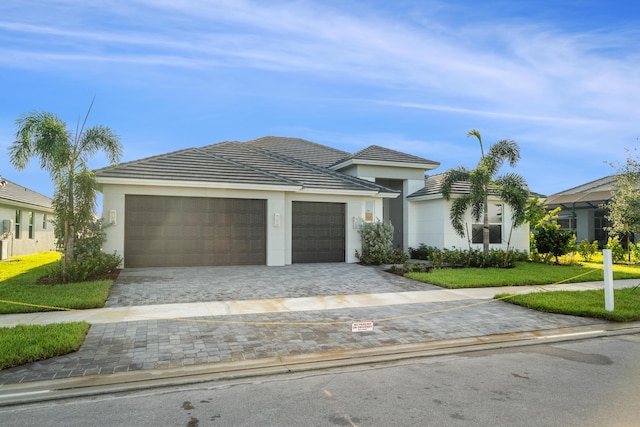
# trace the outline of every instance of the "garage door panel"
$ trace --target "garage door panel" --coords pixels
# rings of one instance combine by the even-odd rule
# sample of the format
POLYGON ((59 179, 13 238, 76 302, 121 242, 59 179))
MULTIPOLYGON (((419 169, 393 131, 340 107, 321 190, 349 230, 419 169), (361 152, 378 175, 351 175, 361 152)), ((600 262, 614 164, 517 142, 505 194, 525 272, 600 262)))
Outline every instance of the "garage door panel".
POLYGON ((328 262, 345 262, 345 233, 346 209, 343 203, 299 202, 292 202, 292 262, 297 263, 328 262))
POLYGON ((266 263, 266 200, 154 196, 126 195, 125 200, 125 267, 171 266, 224 265, 262 265, 266 263))

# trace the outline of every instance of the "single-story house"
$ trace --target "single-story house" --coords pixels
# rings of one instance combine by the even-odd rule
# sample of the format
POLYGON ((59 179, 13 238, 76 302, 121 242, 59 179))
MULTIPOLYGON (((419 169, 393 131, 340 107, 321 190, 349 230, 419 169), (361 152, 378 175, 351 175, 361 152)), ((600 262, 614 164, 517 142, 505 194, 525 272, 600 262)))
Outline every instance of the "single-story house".
MULTIPOLYGON (((361 249, 359 227, 362 222, 387 221, 395 225, 394 246, 405 250, 423 243, 431 246, 467 248, 470 243, 456 235, 449 221, 449 201, 444 200, 439 190, 439 175, 425 178, 425 173, 439 167, 438 162, 378 146, 371 146, 353 154, 298 138, 264 137, 246 142, 223 142, 203 147, 186 149, 99 169, 96 176, 103 199, 103 216, 109 223, 104 251, 121 253, 126 267, 258 264, 272 266, 313 262, 357 262, 356 251, 361 249)), ((497 234, 492 247, 505 249, 510 229, 510 212, 497 200, 492 200, 492 227, 497 234)), ((511 247, 528 251, 528 227, 520 227, 511 239, 511 247)))
POLYGON ((549 209, 561 208, 557 222, 562 229, 576 232, 576 240, 579 244, 583 239, 590 242, 597 240, 600 247, 605 247, 609 236, 606 229, 611 225, 607 218, 608 212, 605 206, 612 198, 612 192, 617 186, 616 176, 612 175, 589 182, 554 194, 547 197, 546 202, 549 209))
POLYGON ((0 186, 0 259, 6 259, 12 256, 26 255, 44 251, 51 251, 55 250, 54 226, 51 222, 53 216, 52 199, 6 179, 2 179, 0 186))

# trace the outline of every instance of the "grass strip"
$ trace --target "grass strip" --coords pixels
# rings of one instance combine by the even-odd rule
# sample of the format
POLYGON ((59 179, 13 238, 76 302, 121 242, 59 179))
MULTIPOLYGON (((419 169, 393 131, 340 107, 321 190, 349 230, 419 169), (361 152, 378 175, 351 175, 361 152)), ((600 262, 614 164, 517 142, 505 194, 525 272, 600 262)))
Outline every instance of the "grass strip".
MULTIPOLYGON (((493 268, 485 268, 435 269, 428 273, 407 273, 405 277, 450 289, 462 288, 539 285, 558 283, 574 283, 590 281, 602 281, 604 276, 602 264, 594 263, 584 263, 580 266, 550 265, 528 262, 517 262, 514 268, 505 269, 493 268)), ((629 265, 617 264, 613 266, 614 280, 640 278, 640 265, 629 265)))
POLYGON ((60 253, 50 252, 14 258, 0 263, 0 300, 37 305, 42 307, 36 307, 0 302, 0 314, 23 313, 56 310, 48 307, 57 307, 73 309, 87 309, 103 307, 113 284, 113 280, 105 280, 57 285, 40 285, 36 283, 38 279, 47 275, 48 270, 60 257, 60 253))
POLYGON ((504 294, 496 295, 495 298, 505 298, 504 301, 538 311, 596 318, 606 320, 620 322, 640 321, 640 288, 624 288, 614 290, 614 310, 610 312, 605 310, 604 290, 572 291, 546 291, 515 295, 504 294))
POLYGON ((70 353, 78 350, 83 342, 90 326, 87 322, 71 322, 46 325, 20 325, 10 328, 0 327, 0 369, 5 369, 45 359, 70 353))

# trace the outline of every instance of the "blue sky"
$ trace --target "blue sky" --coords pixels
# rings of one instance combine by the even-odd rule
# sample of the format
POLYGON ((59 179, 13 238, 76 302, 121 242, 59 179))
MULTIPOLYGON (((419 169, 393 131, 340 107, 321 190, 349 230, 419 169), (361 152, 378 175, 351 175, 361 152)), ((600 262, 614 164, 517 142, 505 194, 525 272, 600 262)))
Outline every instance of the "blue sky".
MULTIPOLYGON (((0 175, 51 197, 53 190, 47 174, 33 160, 25 171, 16 171, 8 161, 8 148, 15 138, 15 119, 33 110, 57 113, 73 130, 95 96, 96 100, 88 123, 110 126, 122 139, 125 161, 228 140, 244 141, 268 135, 298 137, 352 152, 375 144, 442 162, 438 172, 457 166, 475 167, 480 154, 478 142, 465 136, 470 129, 479 129, 486 145, 501 139, 513 139, 520 145, 522 158, 516 170, 526 178, 532 191, 548 195, 614 173, 608 162, 622 162, 627 156, 625 149, 640 146, 640 3, 632 0, 498 1, 374 1, 114 0, 3 0, 0 4, 0 175)), ((89 164, 96 169, 107 164, 99 155, 89 164)))

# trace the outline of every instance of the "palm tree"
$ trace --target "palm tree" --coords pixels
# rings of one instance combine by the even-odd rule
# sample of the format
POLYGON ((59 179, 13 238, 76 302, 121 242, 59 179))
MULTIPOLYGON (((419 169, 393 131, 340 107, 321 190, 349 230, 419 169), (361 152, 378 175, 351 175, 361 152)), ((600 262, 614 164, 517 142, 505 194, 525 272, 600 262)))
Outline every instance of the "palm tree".
POLYGON ((123 150, 119 138, 110 128, 98 125, 84 130, 93 104, 92 100, 82 125, 77 127, 75 132, 70 132, 63 121, 54 114, 46 112, 32 112, 22 116, 15 121, 17 126, 16 141, 9 147, 10 163, 19 170, 25 169, 31 158, 38 158, 42 169, 48 171, 55 187, 53 202, 55 218, 55 232, 57 245, 64 252, 64 266, 73 259, 74 243, 79 235, 93 219, 93 213, 96 203, 96 184, 94 175, 88 168, 87 163, 90 157, 99 151, 103 151, 111 163, 118 163, 123 150))
POLYGON ((512 140, 501 140, 491 146, 486 155, 483 148, 482 139, 479 131, 473 129, 467 133, 467 137, 475 136, 480 144, 481 152, 481 158, 476 168, 471 170, 461 166, 450 170, 445 173, 441 186, 442 193, 446 200, 450 201, 455 183, 469 182, 469 192, 454 198, 451 208, 450 217, 452 224, 458 235, 465 237, 465 231, 463 221, 469 208, 474 219, 478 222, 483 214, 483 251, 486 255, 489 251, 490 235, 488 205, 488 199, 490 194, 498 197, 512 208, 512 229, 525 221, 525 213, 529 193, 526 182, 519 174, 509 173, 493 178, 506 161, 513 168, 520 160, 520 150, 516 142, 512 140))

